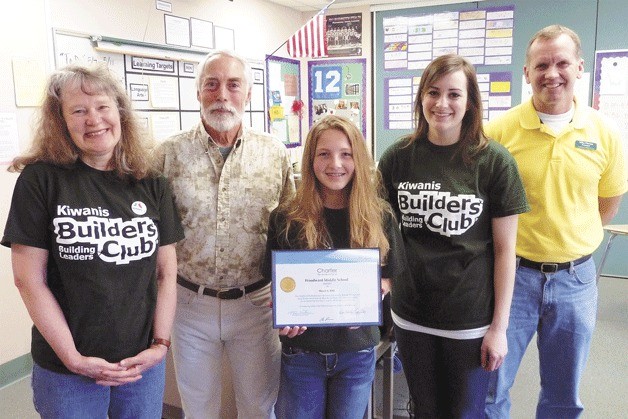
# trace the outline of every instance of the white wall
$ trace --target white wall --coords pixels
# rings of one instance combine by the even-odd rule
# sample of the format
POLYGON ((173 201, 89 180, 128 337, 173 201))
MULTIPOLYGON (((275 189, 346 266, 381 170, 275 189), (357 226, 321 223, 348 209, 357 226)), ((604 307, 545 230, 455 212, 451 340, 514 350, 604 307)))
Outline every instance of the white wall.
MULTIPOLYGON (((163 12, 156 10, 154 0, 20 0, 0 14, 0 101, 0 112, 16 115, 21 152, 26 150, 30 140, 30 128, 35 108, 16 108, 14 96, 12 64, 13 58, 27 58, 44 62, 47 71, 53 70, 52 28, 165 45, 163 12)), ((299 12, 262 0, 171 0, 173 15, 187 18, 193 17, 210 21, 216 25, 235 29, 236 51, 250 59, 262 61, 300 27, 307 18, 299 12)), ((10 250, 0 246, 0 337, 0 365, 30 352, 30 330, 31 322, 14 285, 11 269, 10 250)), ((12 192, 17 175, 6 171, 7 166, 0 163, 0 234, 4 230, 12 192)))
MULTIPOLYGON (((11 13, 5 7, 0 16, 0 55, 0 112, 15 114, 18 124, 19 138, 23 148, 28 144, 29 130, 33 108, 16 108, 14 96, 12 62, 14 58, 30 58, 46 60, 48 48, 44 0, 22 0, 13 4, 11 13)), ((0 335, 5 338, 0 340, 0 365, 30 351, 30 320, 13 283, 9 248, 0 247, 0 335)), ((3 231, 8 212, 11 195, 17 175, 6 172, 6 165, 0 165, 0 230, 3 231)))

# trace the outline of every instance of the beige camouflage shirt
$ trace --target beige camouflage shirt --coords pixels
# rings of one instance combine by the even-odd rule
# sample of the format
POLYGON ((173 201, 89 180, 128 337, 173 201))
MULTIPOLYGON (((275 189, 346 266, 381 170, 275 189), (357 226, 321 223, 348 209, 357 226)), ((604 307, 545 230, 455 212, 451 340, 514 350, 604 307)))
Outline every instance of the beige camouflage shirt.
POLYGON ((169 179, 185 232, 185 238, 177 243, 178 273, 190 281, 209 288, 240 287, 259 281, 262 277, 260 269, 265 250, 269 214, 280 201, 295 191, 292 168, 285 146, 268 134, 258 133, 246 128, 242 129, 228 157, 224 160, 217 146, 212 141, 201 122, 195 128, 167 139, 160 145, 158 162, 165 176, 169 179))

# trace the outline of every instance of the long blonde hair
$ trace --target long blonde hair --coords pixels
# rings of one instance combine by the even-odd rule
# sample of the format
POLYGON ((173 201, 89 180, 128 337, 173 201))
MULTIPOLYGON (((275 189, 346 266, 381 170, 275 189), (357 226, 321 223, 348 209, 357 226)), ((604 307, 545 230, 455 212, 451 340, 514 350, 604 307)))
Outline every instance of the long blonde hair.
POLYGON ((81 152, 70 136, 62 111, 62 91, 68 87, 79 86, 87 95, 104 94, 112 98, 116 104, 120 115, 121 139, 115 147, 110 165, 116 175, 122 178, 130 177, 136 179, 141 179, 153 174, 149 151, 151 143, 139 124, 130 100, 124 88, 103 63, 92 66, 70 65, 51 74, 47 83, 44 100, 40 109, 34 129, 34 138, 30 149, 26 154, 16 157, 9 167, 8 171, 19 172, 27 165, 38 162, 45 162, 60 166, 68 166, 74 164, 80 156, 81 152))
POLYGON ((374 163, 366 147, 365 141, 361 133, 354 123, 345 118, 333 115, 329 115, 316 122, 308 133, 303 152, 301 174, 302 178, 293 199, 283 203, 280 209, 286 215, 286 224, 285 231, 279 233, 279 237, 284 236, 287 241, 291 227, 299 228, 297 238, 301 246, 310 249, 327 248, 330 244, 330 236, 324 221, 324 205, 321 195, 322 186, 314 174, 313 164, 319 139, 324 131, 332 129, 343 132, 347 137, 351 145, 355 169, 353 177, 348 186, 348 208, 350 224, 350 248, 379 248, 382 260, 385 261, 390 246, 384 231, 383 224, 387 212, 392 215, 389 204, 381 198, 381 184, 379 173, 375 170, 374 163))

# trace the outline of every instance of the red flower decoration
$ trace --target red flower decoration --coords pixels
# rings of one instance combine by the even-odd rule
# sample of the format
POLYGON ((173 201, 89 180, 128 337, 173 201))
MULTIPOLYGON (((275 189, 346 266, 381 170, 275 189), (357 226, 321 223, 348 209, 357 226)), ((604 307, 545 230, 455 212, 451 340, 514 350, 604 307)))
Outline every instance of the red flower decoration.
POLYGON ((303 111, 304 105, 303 101, 297 99, 293 101, 291 108, 292 113, 293 113, 299 116, 299 118, 303 118, 303 111))

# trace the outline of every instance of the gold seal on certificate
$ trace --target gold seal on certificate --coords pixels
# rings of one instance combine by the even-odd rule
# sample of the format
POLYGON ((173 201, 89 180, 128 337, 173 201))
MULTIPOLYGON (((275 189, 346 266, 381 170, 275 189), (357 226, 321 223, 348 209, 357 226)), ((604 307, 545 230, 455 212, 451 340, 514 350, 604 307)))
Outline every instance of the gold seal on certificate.
POLYGON ((276 250, 272 252, 272 265, 273 323, 275 328, 287 326, 306 326, 311 327, 381 325, 381 289, 379 249, 326 249, 324 250, 276 250))
POLYGON ((291 277, 285 277, 281 279, 280 283, 280 287, 282 291, 287 292, 291 292, 295 290, 296 284, 295 280, 291 277))

